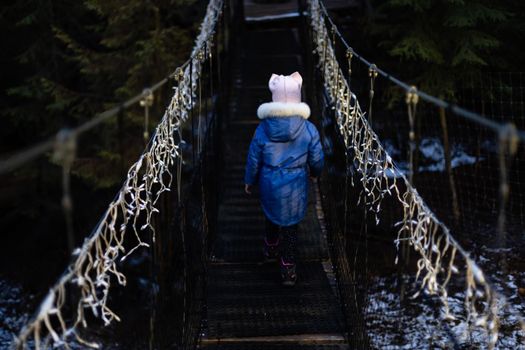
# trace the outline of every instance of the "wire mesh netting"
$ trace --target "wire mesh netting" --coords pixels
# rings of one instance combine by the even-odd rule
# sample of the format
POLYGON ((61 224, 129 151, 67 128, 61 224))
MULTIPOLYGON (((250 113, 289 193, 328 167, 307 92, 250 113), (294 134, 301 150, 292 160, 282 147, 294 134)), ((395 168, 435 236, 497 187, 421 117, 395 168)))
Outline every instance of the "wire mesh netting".
MULTIPOLYGON (((523 348, 524 334, 520 326, 525 277, 523 266, 524 185, 521 181, 525 165, 525 150, 513 126, 504 124, 495 131, 424 101, 416 102, 414 92, 397 91, 366 62, 354 59, 350 75, 346 47, 339 42, 329 43, 329 30, 317 1, 311 0, 308 23, 310 52, 315 51, 317 67, 312 66, 310 74, 317 82, 315 91, 328 166, 321 183, 340 295, 348 321, 350 340, 355 348, 478 348, 482 347, 523 348), (339 74, 336 56, 341 64, 343 75, 339 74)), ((151 334, 139 346, 167 347, 174 344, 189 348, 193 347, 198 336, 209 235, 213 228, 216 211, 220 140, 215 91, 228 85, 220 81, 221 64, 206 57, 224 59, 224 52, 208 43, 190 62, 179 82, 191 90, 182 103, 190 107, 175 113, 188 113, 189 123, 180 129, 166 120, 159 129, 165 147, 177 146, 177 162, 163 154, 163 147, 147 150, 147 169, 131 173, 132 190, 123 194, 123 208, 138 210, 133 225, 155 230, 155 236, 137 237, 140 245, 153 245, 152 253, 144 253, 142 267, 148 269, 148 280, 137 278, 138 284, 147 283, 151 294, 137 297, 136 302, 149 301, 147 319, 136 323, 151 334), (152 201, 151 192, 157 195, 168 189, 172 192, 152 201), (132 198, 140 202, 138 206, 128 206, 132 198), (152 166, 151 157, 161 161, 152 166)), ((98 332, 77 332, 76 326, 95 319, 84 315, 84 309, 98 311, 109 320, 116 316, 106 306, 109 281, 122 280, 123 265, 116 261, 118 249, 130 252, 136 242, 122 242, 115 227, 126 227, 129 212, 121 217, 110 212, 111 222, 103 221, 101 237, 111 238, 96 241, 95 253, 87 258, 89 267, 76 274, 69 270, 31 322, 19 343, 20 347, 32 346, 42 338, 44 346, 63 345, 80 334, 88 341, 100 339, 98 332), (84 282, 80 277, 88 277, 91 290, 65 293, 84 282)), ((522 73, 490 73, 466 79, 458 95, 458 103, 499 123, 512 121, 518 129, 524 130, 522 73)), ((222 39, 230 33, 223 28, 217 35, 222 39)))
POLYGON ((457 114, 453 108, 441 108, 418 97, 417 91, 398 87, 378 73, 375 66, 360 58, 337 37, 338 33, 317 1, 308 1, 311 49, 318 57, 311 68, 317 79, 317 100, 322 116, 322 130, 328 166, 321 188, 326 197, 324 203, 332 241, 332 251, 349 325, 350 338, 356 348, 406 349, 419 348, 517 348, 524 346, 525 334, 522 329, 523 257, 523 172, 525 168, 524 147, 517 130, 523 128, 523 91, 520 80, 521 74, 493 73, 466 80, 458 95, 458 104, 500 123, 493 129, 457 114), (435 214, 422 221, 421 211, 410 212, 412 206, 405 201, 407 192, 409 197, 423 199, 427 211, 435 214), (425 220, 440 222, 439 229, 424 229, 417 238, 403 233, 406 228, 421 228, 425 220), (454 242, 446 240, 440 232, 449 232, 454 242), (476 288, 468 287, 473 274, 476 288), (334 73, 341 66, 343 76, 334 73), (331 60, 332 49, 338 62, 331 60), (367 143, 380 149, 367 149, 367 143), (457 246, 458 250, 447 250, 451 245, 457 246), (481 283, 486 283, 486 288, 479 288, 481 283), (367 131, 367 123, 374 132, 367 131), (425 276, 427 268, 433 271, 425 276))
MULTIPOLYGON (((145 110, 145 128, 144 138, 148 137, 148 109, 153 103, 153 91, 168 82, 173 85, 172 96, 161 119, 142 154, 127 172, 122 186, 93 231, 73 253, 68 267, 49 291, 32 317, 26 321, 12 345, 16 349, 79 348, 99 348, 102 341, 107 349, 142 348, 194 348, 198 337, 204 301, 204 283, 209 240, 216 221, 218 179, 214 175, 220 168, 220 111, 224 109, 224 93, 218 89, 226 82, 220 72, 226 68, 225 54, 228 47, 229 22, 223 17, 223 1, 210 1, 190 59, 168 77, 120 106, 101 114, 95 121, 115 115, 114 111, 126 109, 138 102, 145 110), (124 321, 118 325, 113 321, 124 321)), ((58 151, 70 160, 64 168, 64 198, 69 199, 69 172, 75 165, 69 141, 76 145, 75 138, 97 124, 91 121, 74 130, 75 134, 67 134, 63 142, 57 137, 58 151)), ((66 210, 66 221, 71 222, 73 216, 66 210)))

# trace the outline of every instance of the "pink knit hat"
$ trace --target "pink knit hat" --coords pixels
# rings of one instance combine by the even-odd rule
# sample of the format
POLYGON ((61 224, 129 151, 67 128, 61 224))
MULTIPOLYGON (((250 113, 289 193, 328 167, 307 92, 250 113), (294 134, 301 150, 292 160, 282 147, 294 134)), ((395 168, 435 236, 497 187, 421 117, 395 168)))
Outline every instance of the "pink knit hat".
POLYGON ((273 102, 297 103, 301 102, 301 88, 303 80, 301 76, 297 71, 288 76, 273 74, 272 75, 269 81, 269 88, 272 93, 272 98, 273 102))

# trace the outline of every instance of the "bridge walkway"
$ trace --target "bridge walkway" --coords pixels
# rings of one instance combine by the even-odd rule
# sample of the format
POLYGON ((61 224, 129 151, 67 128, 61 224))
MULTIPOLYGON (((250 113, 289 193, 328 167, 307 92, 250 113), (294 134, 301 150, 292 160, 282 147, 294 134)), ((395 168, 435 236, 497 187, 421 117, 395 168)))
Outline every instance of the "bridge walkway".
POLYGON ((208 269, 207 312, 199 346, 216 349, 348 349, 344 332, 345 328, 341 308, 337 298, 328 258, 327 244, 316 214, 316 197, 312 183, 310 187, 308 214, 300 226, 298 243, 298 284, 293 288, 281 287, 278 263, 263 263, 264 216, 259 205, 257 187, 251 196, 245 195, 243 187, 244 167, 250 140, 258 123, 256 112, 258 105, 272 100, 266 84, 272 72, 289 74, 297 70, 302 72, 303 65, 298 28, 270 26, 247 28, 243 32, 239 47, 241 51, 233 67, 233 87, 227 125, 223 133, 223 151, 225 162, 221 176, 222 192, 219 214, 218 230, 213 247, 213 256, 208 269))

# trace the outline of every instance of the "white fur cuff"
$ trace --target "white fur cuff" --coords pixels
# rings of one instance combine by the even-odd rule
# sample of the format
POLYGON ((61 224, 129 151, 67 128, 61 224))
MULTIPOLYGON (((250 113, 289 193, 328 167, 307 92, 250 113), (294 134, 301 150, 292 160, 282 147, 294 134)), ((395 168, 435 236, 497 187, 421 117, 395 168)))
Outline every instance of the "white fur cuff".
POLYGON ((284 117, 299 116, 305 119, 309 118, 311 112, 309 107, 305 102, 295 103, 273 102, 264 103, 259 106, 257 111, 257 115, 259 119, 264 119, 268 117, 284 117))

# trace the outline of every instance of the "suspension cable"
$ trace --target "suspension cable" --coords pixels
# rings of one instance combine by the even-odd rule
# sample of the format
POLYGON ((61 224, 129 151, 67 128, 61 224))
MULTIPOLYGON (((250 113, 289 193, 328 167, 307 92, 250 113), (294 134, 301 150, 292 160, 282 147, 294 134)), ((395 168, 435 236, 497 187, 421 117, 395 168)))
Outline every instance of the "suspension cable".
MULTIPOLYGON (((56 283, 52 286, 35 314, 20 331, 14 342, 14 349, 26 349, 31 343, 36 349, 61 346, 69 348, 68 343, 73 340, 85 347, 97 348, 98 344, 84 340, 77 330, 81 327, 86 328, 85 310, 91 310, 95 318, 99 318, 107 325, 115 320, 120 320, 107 304, 110 287, 113 280, 122 286, 126 284, 126 277, 119 269, 118 262, 122 262, 134 251, 140 247, 149 245, 140 238, 139 231, 146 230, 151 231, 151 240, 155 241, 155 232, 152 221, 154 213, 159 213, 158 200, 162 193, 171 190, 173 178, 172 167, 179 158, 182 162, 182 126, 190 117, 188 111, 194 108, 194 104, 189 104, 187 97, 196 94, 196 87, 189 78, 189 62, 194 61, 194 53, 198 51, 215 30, 217 22, 223 11, 223 0, 211 0, 201 27, 201 34, 197 37, 192 55, 188 61, 171 76, 164 79, 149 89, 153 91, 166 84, 169 78, 177 78, 178 84, 162 119, 153 132, 149 142, 140 157, 129 169, 123 184, 97 225, 81 246, 73 251, 72 261, 56 283), (124 246, 124 237, 127 231, 133 232, 136 240, 131 250, 124 246), (74 291, 72 297, 78 299, 69 311, 64 308, 65 301, 69 299, 71 287, 74 291), (144 217, 144 225, 139 228, 138 216, 144 217), (178 132, 179 139, 174 139, 178 132)), ((99 124, 104 120, 146 97, 140 94, 120 105, 100 114, 90 122, 57 137, 56 155, 64 170, 64 196, 66 205, 69 189, 68 174, 74 155, 76 136, 99 124)), ((195 80, 201 79, 201 63, 197 63, 194 76, 195 80)), ((33 156, 46 152, 44 146, 32 151, 33 156)), ((178 162, 178 192, 180 201, 180 162, 178 162)), ((7 163, 11 168, 13 163, 7 163)))
MULTIPOLYGON (((178 72, 174 71, 167 76, 150 87, 145 89, 140 93, 117 105, 109 109, 97 114, 90 120, 73 129, 67 129, 67 132, 73 137, 77 138, 82 134, 94 128, 109 119, 148 97, 147 95, 152 93, 159 89, 172 79, 177 77, 178 72)), ((27 163, 53 149, 61 132, 66 128, 60 130, 52 137, 48 139, 14 154, 4 159, 0 160, 0 175, 15 170, 27 163)), ((182 71, 200 54, 198 49, 179 67, 182 71)))
MULTIPOLYGON (((505 123, 501 123, 491 120, 486 117, 434 96, 417 89, 416 93, 422 100, 434 104, 435 106, 450 110, 454 114, 498 132, 500 132, 508 127, 505 123)), ((375 65, 359 54, 350 46, 341 33, 333 20, 330 16, 324 2, 320 0, 319 3, 322 11, 329 23, 333 34, 338 38, 347 50, 351 50, 352 54, 370 69, 370 68, 374 67, 376 73, 382 76, 396 85, 408 92, 412 89, 412 85, 396 78, 389 73, 375 66, 375 65)), ((525 142, 525 131, 519 130, 517 133, 518 138, 523 142, 525 142)))
MULTIPOLYGON (((65 129, 61 129, 52 137, 47 140, 42 142, 27 149, 19 152, 4 160, 0 160, 0 175, 12 171, 29 162, 35 158, 53 149, 54 145, 56 144, 57 140, 65 129)), ((94 118, 79 126, 73 129, 68 130, 68 133, 73 137, 77 138, 82 134, 90 130, 138 102, 145 98, 144 92, 136 95, 124 102, 112 108, 98 114, 94 118)), ((160 88, 168 82, 168 78, 164 78, 149 89, 145 89, 152 92, 160 88)))
MULTIPOLYGON (((487 344, 489 349, 493 349, 497 343, 499 319, 498 311, 505 308, 525 331, 525 321, 508 301, 510 297, 489 280, 485 273, 453 236, 450 230, 431 210, 390 156, 371 127, 360 107, 356 96, 352 94, 353 105, 350 112, 335 100, 341 99, 342 93, 333 93, 336 74, 343 76, 332 45, 327 43, 330 39, 330 23, 325 22, 320 0, 310 0, 310 12, 315 52, 319 53, 323 49, 323 55, 319 55, 318 67, 329 66, 328 71, 322 70, 327 103, 336 106, 336 121, 341 132, 349 132, 344 138, 346 147, 352 147, 354 154, 354 161, 363 189, 358 199, 357 206, 362 202, 375 213, 377 224, 380 205, 386 194, 397 197, 403 208, 403 219, 393 226, 401 226, 395 241, 398 248, 401 242, 408 241, 419 255, 417 266, 416 280, 423 275, 420 288, 411 298, 415 298, 425 291, 438 296, 442 304, 444 319, 455 320, 448 303, 447 287, 453 274, 460 273, 456 264, 460 261, 467 268, 463 277, 466 284, 464 309, 467 324, 482 328, 487 332, 488 338, 487 344), (443 273, 444 280, 438 280, 438 275, 443 273), (351 123, 350 133, 345 123, 351 123), (369 151, 373 147, 377 151, 369 151)), ((495 130, 499 131, 503 128, 507 128, 505 133, 500 134, 500 141, 506 145, 500 148, 511 154, 518 144, 519 138, 518 133, 507 126, 493 122, 472 112, 468 112, 496 126, 495 130)), ((415 119, 416 105, 419 97, 425 99, 417 90, 408 88, 410 93, 407 97, 408 112, 415 119)), ((351 94, 348 83, 344 78, 346 91, 351 94)), ((353 56, 358 57, 352 49, 353 56)))

